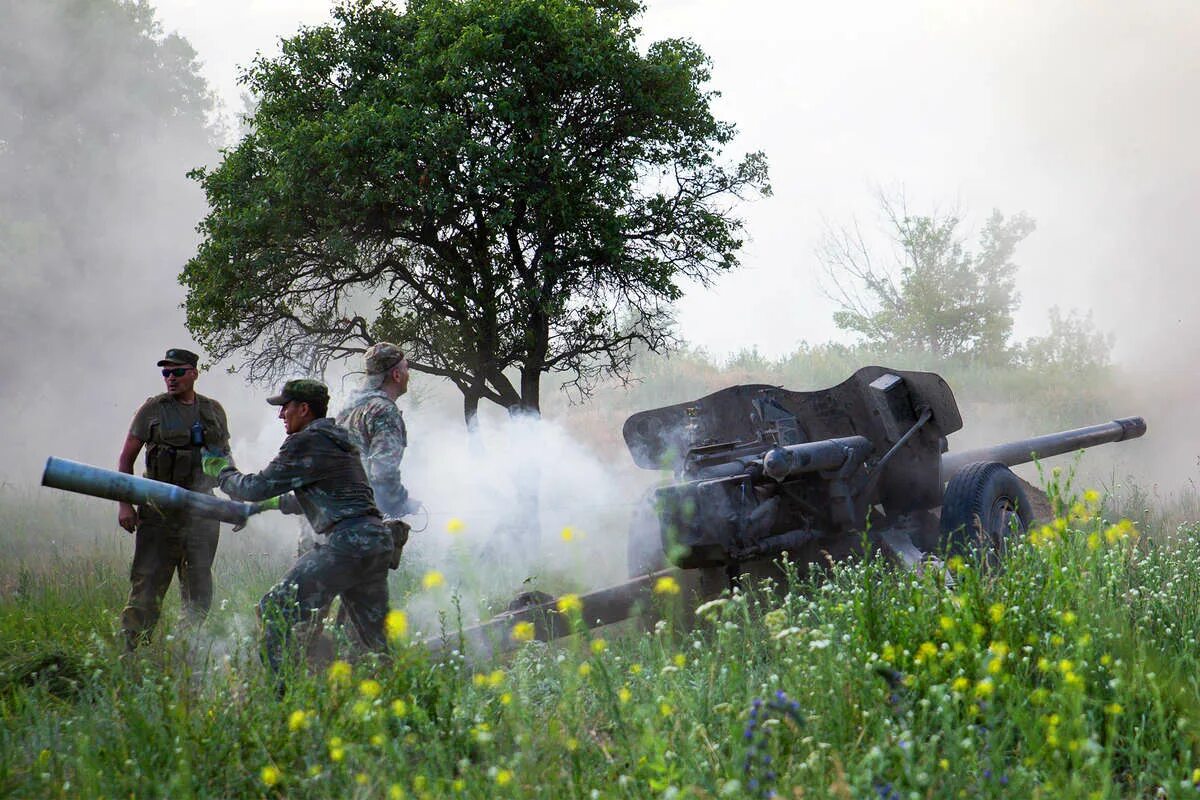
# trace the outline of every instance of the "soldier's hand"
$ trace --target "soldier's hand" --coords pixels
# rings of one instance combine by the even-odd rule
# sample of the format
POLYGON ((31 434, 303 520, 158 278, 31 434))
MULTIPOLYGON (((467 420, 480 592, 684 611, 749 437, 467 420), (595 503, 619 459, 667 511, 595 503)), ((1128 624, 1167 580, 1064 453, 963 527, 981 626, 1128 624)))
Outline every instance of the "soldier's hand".
POLYGON ((138 521, 138 515, 136 509, 129 503, 123 502, 119 504, 118 523, 120 527, 131 533, 135 531, 138 521))
POLYGON ((202 457, 202 469, 205 474, 213 478, 217 478, 222 470, 231 466, 229 459, 223 456, 217 455, 206 455, 202 457))
POLYGON ((273 510, 279 510, 280 508, 282 496, 276 496, 260 502, 256 504, 258 511, 273 510))

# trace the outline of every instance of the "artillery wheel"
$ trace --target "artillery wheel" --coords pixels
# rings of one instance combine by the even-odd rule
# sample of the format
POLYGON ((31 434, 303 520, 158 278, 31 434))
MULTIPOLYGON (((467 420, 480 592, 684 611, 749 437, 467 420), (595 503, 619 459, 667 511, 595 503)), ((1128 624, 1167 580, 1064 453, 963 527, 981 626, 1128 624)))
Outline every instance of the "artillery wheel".
POLYGON ((1032 518, 1031 506, 1020 480, 1008 467, 998 462, 978 462, 969 465, 956 474, 948 483, 943 500, 940 522, 940 547, 947 555, 983 552, 989 559, 1004 555, 1013 524, 1019 534, 1028 529, 1032 518))

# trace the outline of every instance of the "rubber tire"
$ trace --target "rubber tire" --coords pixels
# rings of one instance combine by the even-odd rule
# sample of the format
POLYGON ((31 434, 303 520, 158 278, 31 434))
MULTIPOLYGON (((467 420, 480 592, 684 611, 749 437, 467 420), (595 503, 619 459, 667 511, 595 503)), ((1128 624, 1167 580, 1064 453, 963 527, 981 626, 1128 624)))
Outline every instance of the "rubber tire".
POLYGON ((939 527, 941 551, 947 555, 968 555, 982 551, 989 561, 1003 556, 1007 549, 1007 541, 1013 533, 1008 526, 1014 514, 1019 524, 1019 535, 1028 530, 1032 519, 1031 506, 1020 480, 1007 466, 998 462, 976 462, 965 467, 952 478, 945 489, 939 527))

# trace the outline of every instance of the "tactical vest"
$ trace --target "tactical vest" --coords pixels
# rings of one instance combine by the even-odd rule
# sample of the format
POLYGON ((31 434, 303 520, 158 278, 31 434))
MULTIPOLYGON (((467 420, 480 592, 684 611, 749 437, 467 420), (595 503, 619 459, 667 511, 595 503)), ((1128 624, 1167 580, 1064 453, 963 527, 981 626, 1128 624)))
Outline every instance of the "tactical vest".
MULTIPOLYGON (((189 415, 185 416, 180 403, 172 399, 168 393, 153 398, 157 403, 157 419, 152 422, 146 453, 146 477, 198 491, 206 491, 216 486, 216 481, 203 473, 201 466, 201 447, 192 444, 189 415)), ((196 394, 196 407, 204 432, 205 441, 209 447, 225 446, 228 439, 228 433, 218 414, 214 400, 196 394)))

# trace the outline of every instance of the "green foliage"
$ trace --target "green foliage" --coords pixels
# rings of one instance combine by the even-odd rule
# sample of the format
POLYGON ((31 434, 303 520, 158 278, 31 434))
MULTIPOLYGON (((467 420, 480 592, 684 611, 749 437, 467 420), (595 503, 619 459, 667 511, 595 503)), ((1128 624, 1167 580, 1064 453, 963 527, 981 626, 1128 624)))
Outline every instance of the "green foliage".
POLYGON ((1078 373, 1096 372, 1110 367, 1114 336, 1097 331, 1090 311, 1085 317, 1074 309, 1064 315, 1058 306, 1053 306, 1049 312, 1050 331, 1046 336, 1029 338, 1018 350, 1020 362, 1038 370, 1061 370, 1078 373))
MULTIPOLYGON (((1137 533, 1130 524, 1105 520, 1099 494, 1063 498, 1063 516, 1013 544, 1005 570, 982 572, 960 559, 918 575, 897 571, 878 559, 840 564, 810 579, 791 572, 784 587, 760 585, 701 606, 695 631, 678 629, 677 595, 658 594, 667 621, 650 632, 630 626, 583 633, 549 646, 529 642, 508 660, 468 666, 453 658, 439 661, 397 638, 393 663, 344 665, 296 680, 281 701, 254 658, 252 631, 229 623, 247 611, 271 576, 232 559, 220 571, 230 609, 215 609, 206 636, 159 641, 133 663, 119 664, 98 616, 114 613, 110 589, 80 562, 29 578, 0 610, 0 676, 0 794, 21 797, 467 797, 762 797, 769 787, 783 797, 910 796, 1131 797, 1192 796, 1200 785, 1200 689, 1194 677, 1200 667, 1199 540, 1193 527, 1137 533), (62 605, 62 582, 77 588, 71 606, 62 605), (77 608, 96 609, 81 620, 77 608)), ((416 590, 396 603, 429 601, 416 590)), ((16 567, 6 559, 0 582, 16 567)))
POLYGON ((1020 214, 1008 219, 994 210, 981 231, 976 252, 969 250, 959 229, 960 219, 954 215, 910 215, 902 199, 896 201, 883 196, 881 202, 895 252, 890 263, 876 256, 857 229, 829 230, 818 254, 834 287, 833 297, 842 307, 834 316, 837 327, 862 335, 864 343, 887 352, 924 351, 936 357, 966 356, 1000 362, 1007 361, 1013 312, 1020 302, 1015 283, 1016 266, 1012 260, 1016 246, 1035 229, 1032 219, 1020 214))
POLYGON ((214 170, 196 172, 210 203, 199 251, 184 270, 189 328, 219 358, 243 351, 252 378, 324 365, 385 337, 408 345, 412 369, 449 378, 463 392, 469 419, 480 399, 537 410, 542 372, 563 372, 584 389, 600 374, 624 374, 637 344, 657 351, 669 344, 667 304, 680 296, 680 278, 706 279, 735 265, 742 222, 728 212, 731 198, 767 189, 765 159, 757 152, 728 167, 716 160, 736 129, 712 117, 708 59, 693 42, 671 39, 639 49, 634 19, 642 8, 634 2, 589 3, 577 0, 427 0, 399 10, 386 3, 345 3, 334 10, 335 21, 286 40, 279 58, 257 60, 244 77, 258 101, 245 137, 214 170))

